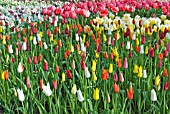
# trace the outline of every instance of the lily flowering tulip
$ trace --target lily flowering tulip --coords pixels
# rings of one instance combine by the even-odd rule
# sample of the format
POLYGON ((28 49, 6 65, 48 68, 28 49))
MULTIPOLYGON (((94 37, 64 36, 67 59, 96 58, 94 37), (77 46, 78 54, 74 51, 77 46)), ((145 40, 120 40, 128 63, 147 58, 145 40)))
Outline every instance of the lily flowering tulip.
POLYGON ((102 71, 102 80, 107 80, 109 76, 108 70, 104 69, 102 71))
POLYGON ((19 101, 23 102, 25 100, 25 96, 24 95, 23 90, 18 88, 17 90, 19 101))
POLYGON ((99 89, 97 87, 95 90, 94 88, 93 96, 94 100, 99 100, 99 89))
POLYGON ((130 83, 130 87, 131 88, 127 89, 127 96, 129 100, 132 100, 134 96, 134 91, 132 85, 132 83, 130 83))
POLYGON ((43 92, 46 96, 50 96, 52 94, 52 90, 51 92, 49 81, 47 84, 47 86, 46 86, 43 84, 42 86, 43 92))

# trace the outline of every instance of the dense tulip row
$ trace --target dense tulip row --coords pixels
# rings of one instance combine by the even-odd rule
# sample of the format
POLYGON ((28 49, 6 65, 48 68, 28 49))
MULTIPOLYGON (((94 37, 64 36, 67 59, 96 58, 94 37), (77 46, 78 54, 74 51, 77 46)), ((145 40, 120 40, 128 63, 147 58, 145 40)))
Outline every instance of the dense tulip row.
POLYGON ((4 2, 0 8, 0 71, 1 75, 0 84, 0 112, 11 113, 78 113, 132 113, 169 113, 170 103, 169 97, 170 69, 170 35, 169 2, 151 1, 133 1, 120 1, 116 2, 112 1, 102 2, 83 2, 73 3, 55 2, 48 4, 44 2, 16 3, 7 4, 4 2))

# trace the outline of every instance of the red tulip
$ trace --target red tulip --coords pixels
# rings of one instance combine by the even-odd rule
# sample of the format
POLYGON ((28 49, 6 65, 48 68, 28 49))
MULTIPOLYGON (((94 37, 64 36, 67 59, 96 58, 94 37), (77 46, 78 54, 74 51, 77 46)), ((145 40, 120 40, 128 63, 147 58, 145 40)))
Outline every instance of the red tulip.
POLYGON ((162 66, 162 60, 160 59, 158 63, 158 68, 161 68, 162 66))
POLYGON ((145 44, 145 39, 146 39, 144 35, 142 35, 142 44, 145 44))
POLYGON ((113 60, 114 59, 114 55, 111 51, 110 55, 110 59, 113 60))
POLYGON ((56 46, 54 50, 55 53, 58 53, 58 46, 56 46))
POLYGON ((34 56, 34 64, 38 64, 38 61, 37 56, 34 56))
POLYGON ((149 52, 151 58, 155 57, 154 56, 154 50, 151 46, 149 52))
POLYGON ((108 10, 106 9, 104 9, 100 11, 100 16, 103 17, 108 15, 108 10))
POLYGON ((40 89, 43 90, 42 86, 44 85, 43 82, 42 78, 40 81, 40 89))
POLYGON ((82 60, 80 64, 83 71, 84 69, 85 71, 86 66, 84 60, 82 60))
POLYGON ((14 63, 15 61, 14 57, 12 57, 11 62, 14 63))
POLYGON ((68 79, 72 79, 72 75, 70 71, 71 70, 66 70, 66 72, 68 79))
POLYGON ((46 60, 44 63, 44 71, 48 71, 48 64, 46 60))
POLYGON ((7 69, 4 73, 4 76, 5 80, 8 80, 9 76, 8 70, 7 69))
POLYGON ((167 58, 168 56, 168 51, 166 50, 165 49, 163 54, 164 58, 167 58))
POLYGON ((129 58, 132 58, 133 54, 132 56, 132 52, 129 52, 129 58))
POLYGON ((170 83, 166 82, 164 84, 164 89, 165 91, 168 90, 169 86, 169 84, 170 83))

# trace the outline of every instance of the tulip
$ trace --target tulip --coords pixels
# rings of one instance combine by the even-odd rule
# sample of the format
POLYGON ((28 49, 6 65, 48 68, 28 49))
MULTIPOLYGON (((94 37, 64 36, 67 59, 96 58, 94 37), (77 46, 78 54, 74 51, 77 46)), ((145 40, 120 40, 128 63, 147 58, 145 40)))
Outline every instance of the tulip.
POLYGON ((113 73, 113 64, 110 64, 109 67, 109 73, 113 73))
POLYGON ((153 101, 157 101, 157 97, 156 93, 154 89, 152 89, 151 92, 151 100, 153 101))
POLYGON ((52 90, 51 92, 49 81, 47 84, 47 86, 43 85, 42 86, 43 92, 46 96, 50 96, 52 94, 52 90))
POLYGON ((99 100, 99 89, 97 87, 95 90, 94 88, 93 96, 94 100, 99 100))
POLYGON ((140 53, 143 54, 144 54, 144 46, 142 44, 140 47, 140 53))
POLYGON ((72 44, 70 47, 70 51, 73 52, 74 52, 74 48, 72 44))
POLYGON ((44 49, 48 49, 48 47, 45 41, 44 43, 43 41, 44 49))
POLYGON ((58 40, 58 45, 61 49, 62 45, 62 41, 60 40, 58 40))
POLYGON ((58 89, 57 88, 57 82, 58 81, 54 80, 52 82, 54 90, 58 89))
POLYGON ((108 57, 108 56, 107 52, 104 52, 103 55, 106 60, 108 57))
POLYGON ((58 53, 58 46, 56 46, 54 50, 55 53, 58 53))
POLYGON ((116 73, 114 73, 113 76, 114 82, 117 82, 118 81, 118 77, 116 73))
POLYGON ((74 71, 75 67, 75 61, 73 59, 72 64, 72 68, 74 71))
POLYGON ((44 71, 48 71, 48 64, 46 60, 44 62, 44 71))
POLYGON ((87 66, 85 69, 85 77, 88 78, 90 77, 90 71, 89 73, 87 66))
POLYGON ((76 94, 77 90, 76 84, 74 84, 71 90, 71 92, 74 96, 76 94))
POLYGON ((63 71, 62 76, 62 82, 66 81, 65 80, 65 73, 63 71))
POLYGON ((41 78, 40 83, 40 88, 42 91, 43 87, 42 89, 43 84, 43 80, 41 78))
POLYGON ((158 86, 160 82, 160 76, 158 75, 155 80, 155 85, 158 86))
POLYGON ((102 71, 102 80, 107 80, 109 76, 108 70, 104 69, 102 71))
POLYGON ((72 79, 72 75, 70 71, 71 70, 66 70, 66 72, 68 79, 72 79))
POLYGON ((163 72, 163 76, 166 77, 168 76, 168 72, 166 68, 164 68, 163 72))
POLYGON ((93 60, 92 63, 92 72, 95 72, 96 70, 96 60, 93 60))
POLYGON ((131 49, 130 48, 130 41, 128 41, 126 47, 127 50, 131 49))
POLYGON ((30 81, 28 77, 26 77, 25 80, 26 85, 29 90, 31 87, 30 81))
POLYGON ((110 55, 110 59, 113 60, 114 59, 114 55, 111 51, 110 55))
POLYGON ((124 63, 124 68, 128 68, 128 64, 127 59, 125 56, 124 63))
POLYGON ((25 41, 24 43, 23 41, 22 50, 26 50, 27 49, 27 45, 25 41))
POLYGON ((132 58, 133 54, 132 56, 132 52, 129 52, 129 58, 132 58))
POLYGON ((12 54, 13 52, 12 45, 10 45, 8 51, 8 52, 12 54))
POLYGON ((121 71, 120 74, 120 80, 123 84, 124 80, 124 77, 121 71))
POLYGON ((5 71, 3 71, 1 75, 1 79, 4 80, 5 78, 5 71))
POLYGON ((97 76, 96 76, 95 72, 92 72, 93 80, 96 81, 97 80, 97 76))
POLYGON ((147 75, 146 70, 143 70, 143 76, 142 74, 143 78, 147 78, 147 75))
POLYGON ((163 59, 163 55, 164 54, 160 53, 158 55, 159 60, 162 60, 163 59))
POLYGON ((81 102, 85 101, 84 100, 84 98, 80 89, 77 91, 78 100, 81 102))
POLYGON ((138 73, 139 67, 136 65, 135 64, 133 72, 136 73, 138 73))
POLYGON ((22 102, 23 102, 25 98, 22 88, 21 91, 18 87, 17 91, 19 100, 22 102))
POLYGON ((146 39, 144 35, 142 35, 142 44, 145 44, 145 39, 146 39))
POLYGON ((33 39, 33 44, 36 45, 37 45, 37 41, 35 36, 33 39))
POLYGON ((19 69, 17 69, 19 73, 22 73, 24 70, 24 65, 20 63, 19 62, 18 68, 19 69))
POLYGON ((122 60, 120 59, 119 58, 117 62, 118 68, 121 68, 122 66, 122 60))
POLYGON ((154 56, 154 49, 151 47, 149 51, 150 57, 153 58, 154 56))
POLYGON ((14 57, 12 57, 11 60, 12 63, 16 62, 15 61, 14 57))
POLYGON ((115 83, 113 86, 114 90, 115 93, 119 93, 119 85, 115 83))
POLYGON ((141 78, 142 76, 142 66, 140 66, 138 70, 139 70, 138 73, 138 77, 141 78))
POLYGON ((86 46, 85 48, 84 43, 81 43, 81 50, 82 52, 86 52, 86 46))
POLYGON ((162 66, 162 60, 159 60, 158 64, 158 68, 161 68, 162 66))
POLYGON ((34 56, 34 63, 35 65, 39 63, 38 62, 37 56, 34 56))
POLYGON ((15 88, 14 89, 14 96, 17 97, 17 92, 15 88))
POLYGON ((145 53, 147 56, 148 52, 148 46, 146 46, 145 49, 145 53))
POLYGON ((110 96, 108 92, 106 93, 107 97, 107 102, 110 103, 110 96))
POLYGON ((167 58, 168 56, 168 51, 166 50, 165 49, 163 54, 164 58, 167 58))
POLYGON ((164 84, 164 89, 165 91, 168 90, 169 86, 169 84, 170 83, 166 82, 164 84))
POLYGON ((28 61, 31 65, 32 63, 32 61, 30 57, 28 57, 28 61))
POLYGON ((82 71, 83 70, 85 70, 86 66, 84 60, 82 60, 80 64, 81 64, 82 71))
POLYGON ((127 89, 127 96, 129 100, 132 100, 134 95, 134 91, 132 85, 132 83, 130 83, 130 89, 127 89))

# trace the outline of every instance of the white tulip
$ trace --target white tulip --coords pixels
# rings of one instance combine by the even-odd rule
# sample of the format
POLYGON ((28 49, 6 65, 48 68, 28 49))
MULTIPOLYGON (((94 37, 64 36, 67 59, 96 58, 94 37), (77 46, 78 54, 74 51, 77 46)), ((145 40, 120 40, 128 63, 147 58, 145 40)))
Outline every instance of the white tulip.
POLYGON ((147 78, 147 74, 146 70, 143 70, 143 78, 147 78))
POLYGON ((81 43, 81 51, 86 52, 86 46, 85 48, 84 43, 81 43))
POLYGON ((142 44, 140 47, 140 53, 143 54, 144 54, 144 46, 142 44))
POLYGON ((49 81, 47 84, 47 86, 43 85, 42 86, 43 92, 46 96, 50 96, 52 94, 52 90, 51 92, 49 81))
POLYGON ((9 53, 13 53, 12 45, 10 45, 8 49, 9 53))
POLYGON ((71 92, 72 94, 76 94, 77 90, 76 84, 74 84, 73 88, 72 86, 71 92))
POLYGON ((22 88, 21 91, 18 87, 17 91, 19 100, 22 102, 23 102, 25 98, 24 95, 22 88))
POLYGON ((85 101, 84 100, 84 98, 82 94, 81 90, 78 90, 77 92, 78 100, 81 102, 85 101))
POLYGON ((17 69, 19 73, 23 72, 24 70, 24 68, 22 64, 21 65, 21 61, 18 66, 18 69, 17 69))
POLYGON ((157 101, 157 97, 156 93, 154 89, 152 89, 151 92, 151 100, 153 101, 157 101))
POLYGON ((36 45, 37 45, 37 41, 35 36, 33 39, 33 44, 36 45))
POLYGON ((85 77, 88 78, 90 77, 90 71, 89 73, 87 66, 85 69, 85 77))
POLYGON ((57 21, 55 19, 54 24, 55 28, 57 25, 57 21))
POLYGON ((22 50, 26 50, 27 49, 26 42, 23 42, 22 50))
POLYGON ((43 41, 44 49, 48 49, 48 47, 45 41, 44 43, 43 41))
POLYGON ((131 49, 130 48, 130 41, 128 41, 126 47, 127 50, 131 49))
POLYGON ((76 36, 76 41, 79 41, 79 37, 77 33, 76 36))

